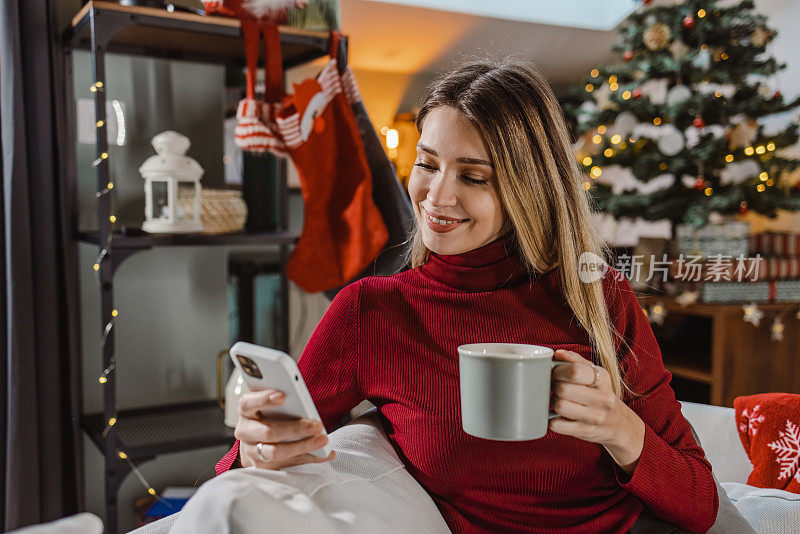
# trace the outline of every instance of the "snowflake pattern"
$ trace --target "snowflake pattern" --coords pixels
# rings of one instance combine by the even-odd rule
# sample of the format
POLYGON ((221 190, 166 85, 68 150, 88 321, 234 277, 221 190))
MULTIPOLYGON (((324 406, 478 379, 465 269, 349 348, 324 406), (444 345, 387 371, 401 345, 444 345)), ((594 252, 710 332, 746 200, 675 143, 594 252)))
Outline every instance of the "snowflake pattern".
POLYGON ((761 423, 765 420, 765 416, 760 412, 761 408, 760 403, 753 406, 752 413, 747 409, 743 410, 742 417, 746 419, 746 422, 740 423, 739 427, 742 432, 747 432, 751 438, 755 436, 761 423))
POLYGON ((800 470, 797 469, 800 462, 800 427, 788 419, 786 421, 786 431, 779 431, 779 439, 767 445, 776 453, 776 462, 780 465, 781 469, 778 478, 779 480, 795 478, 800 484, 800 470))

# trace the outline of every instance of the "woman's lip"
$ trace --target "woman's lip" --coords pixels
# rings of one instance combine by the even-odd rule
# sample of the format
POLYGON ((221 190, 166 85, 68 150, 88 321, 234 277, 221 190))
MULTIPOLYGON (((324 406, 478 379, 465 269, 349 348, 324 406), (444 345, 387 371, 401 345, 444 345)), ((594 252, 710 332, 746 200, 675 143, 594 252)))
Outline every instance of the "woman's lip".
MULTIPOLYGON (((435 232, 440 233, 446 233, 452 231, 457 227, 458 227, 464 222, 467 220, 460 220, 451 218, 447 218, 444 220, 452 220, 459 221, 449 224, 442 224, 436 223, 431 220, 427 211, 423 209, 423 213, 426 224, 428 228, 435 232)), ((434 216, 436 219, 440 218, 434 216)))

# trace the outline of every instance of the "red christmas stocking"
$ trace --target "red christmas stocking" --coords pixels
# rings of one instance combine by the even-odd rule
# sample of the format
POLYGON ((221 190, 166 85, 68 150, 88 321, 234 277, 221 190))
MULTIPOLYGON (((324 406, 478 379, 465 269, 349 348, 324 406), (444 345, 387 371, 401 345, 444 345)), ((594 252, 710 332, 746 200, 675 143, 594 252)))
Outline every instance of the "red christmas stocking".
POLYGON ((276 118, 278 130, 299 174, 305 207, 305 214, 302 234, 287 263, 287 275, 300 287, 309 292, 316 292, 340 286, 354 277, 373 261, 388 239, 388 233, 380 213, 372 200, 372 180, 361 139, 350 104, 346 98, 335 58, 338 47, 338 33, 332 32, 331 59, 316 79, 308 79, 294 85, 294 94, 285 98, 276 118))

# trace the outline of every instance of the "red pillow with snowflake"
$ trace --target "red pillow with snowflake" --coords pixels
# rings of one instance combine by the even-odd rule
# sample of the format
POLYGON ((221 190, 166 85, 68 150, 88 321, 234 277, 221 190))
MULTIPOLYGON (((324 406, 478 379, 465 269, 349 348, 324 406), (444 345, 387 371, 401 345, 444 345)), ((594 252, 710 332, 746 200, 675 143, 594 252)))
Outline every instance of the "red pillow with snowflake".
POLYGON ((776 488, 800 494, 800 395, 783 393, 767 393, 749 396, 737 397, 734 401, 737 428, 742 442, 753 467, 747 483, 752 486, 768 488, 776 488))

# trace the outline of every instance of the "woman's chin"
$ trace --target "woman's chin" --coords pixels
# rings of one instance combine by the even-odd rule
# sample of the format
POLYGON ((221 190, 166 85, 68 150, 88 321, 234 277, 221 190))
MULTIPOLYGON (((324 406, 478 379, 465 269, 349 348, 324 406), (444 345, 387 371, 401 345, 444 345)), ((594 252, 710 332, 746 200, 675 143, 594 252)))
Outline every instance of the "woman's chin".
POLYGON ((425 229, 422 234, 423 242, 428 250, 439 255, 454 255, 464 253, 475 247, 470 246, 469 239, 465 239, 465 236, 459 235, 458 228, 454 232, 446 233, 438 233, 425 229))

